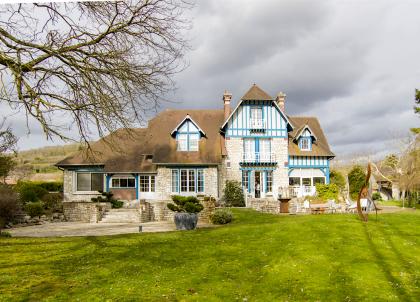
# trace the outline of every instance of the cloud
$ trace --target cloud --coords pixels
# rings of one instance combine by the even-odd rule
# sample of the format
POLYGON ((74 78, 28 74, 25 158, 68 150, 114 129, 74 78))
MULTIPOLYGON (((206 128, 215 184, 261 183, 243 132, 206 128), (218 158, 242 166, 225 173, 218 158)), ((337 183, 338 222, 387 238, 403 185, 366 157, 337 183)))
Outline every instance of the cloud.
MULTIPOLYGON (((413 114, 414 88, 420 88, 420 39, 420 20, 417 13, 420 9, 420 3, 416 1, 258 1, 209 1, 198 1, 196 8, 190 12, 193 18, 193 29, 187 34, 191 39, 193 50, 186 56, 191 66, 175 77, 179 89, 167 96, 174 103, 163 103, 161 108, 222 108, 222 93, 226 88, 234 94, 234 104, 254 82, 274 96, 280 91, 287 93, 286 106, 289 115, 313 115, 318 117, 334 152, 340 157, 353 153, 383 153, 393 150, 391 142, 406 134, 409 128, 419 124, 419 119, 413 114)), ((24 141, 23 149, 45 143, 37 131, 31 138, 24 141)), ((15 126, 20 129, 24 125, 20 120, 15 126)))

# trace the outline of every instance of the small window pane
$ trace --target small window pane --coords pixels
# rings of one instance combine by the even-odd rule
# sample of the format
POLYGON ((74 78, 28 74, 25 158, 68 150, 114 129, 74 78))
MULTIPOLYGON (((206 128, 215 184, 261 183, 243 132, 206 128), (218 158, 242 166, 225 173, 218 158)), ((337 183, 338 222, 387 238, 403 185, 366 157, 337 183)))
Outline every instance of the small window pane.
POLYGON ((299 186, 300 184, 300 178, 298 177, 290 177, 289 180, 289 185, 294 186, 299 186))
POLYGON ((267 183, 266 192, 272 192, 272 188, 273 176, 273 172, 271 171, 267 171, 267 183))
POLYGON ((90 177, 90 173, 77 173, 77 191, 91 191, 90 177))
POLYGON ((153 175, 151 176, 150 177, 150 183, 151 187, 150 190, 151 192, 155 192, 155 176, 153 175))
POLYGON ((174 169, 173 171, 172 169, 172 192, 179 192, 178 184, 179 176, 179 171, 174 169))
POLYGON ((187 138, 187 134, 178 134, 177 138, 178 146, 178 151, 188 151, 188 145, 187 138))
POLYGON ((204 192, 204 171, 202 170, 197 170, 197 192, 204 192))
POLYGON ((306 186, 310 186, 311 184, 311 178, 302 178, 302 185, 306 186))
POLYGON ((120 187, 120 184, 119 179, 112 179, 112 187, 116 188, 120 187))
POLYGON ((245 188, 247 192, 248 190, 249 181, 248 176, 248 171, 244 170, 242 172, 242 184, 243 188, 245 188))
POLYGON ((135 187, 135 179, 133 178, 129 178, 128 181, 128 187, 133 188, 135 187))
POLYGON ((195 170, 189 170, 188 181, 188 188, 189 186, 188 191, 191 192, 195 192, 195 170))
POLYGON ((189 147, 189 151, 198 151, 199 134, 190 134, 189 137, 189 142, 190 146, 189 147))
POLYGON ((309 139, 307 138, 301 138, 301 149, 304 150, 309 150, 309 139))
POLYGON ((181 192, 187 192, 188 184, 188 179, 187 170, 181 170, 181 192))
POLYGON ((125 188, 128 186, 128 180, 125 178, 121 178, 120 181, 120 187, 125 188))
POLYGON ((319 184, 325 184, 325 178, 323 177, 314 177, 313 180, 314 185, 319 184))
POLYGON ((102 173, 92 173, 91 176, 91 191, 103 191, 104 177, 102 173))

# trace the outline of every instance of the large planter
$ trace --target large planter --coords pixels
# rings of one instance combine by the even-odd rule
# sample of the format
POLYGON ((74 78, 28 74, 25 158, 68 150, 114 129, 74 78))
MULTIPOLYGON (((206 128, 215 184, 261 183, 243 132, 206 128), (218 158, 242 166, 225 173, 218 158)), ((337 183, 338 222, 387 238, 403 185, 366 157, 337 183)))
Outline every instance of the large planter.
POLYGON ((174 220, 176 227, 177 230, 192 230, 196 228, 198 220, 198 214, 194 213, 184 213, 177 212, 174 216, 174 220))

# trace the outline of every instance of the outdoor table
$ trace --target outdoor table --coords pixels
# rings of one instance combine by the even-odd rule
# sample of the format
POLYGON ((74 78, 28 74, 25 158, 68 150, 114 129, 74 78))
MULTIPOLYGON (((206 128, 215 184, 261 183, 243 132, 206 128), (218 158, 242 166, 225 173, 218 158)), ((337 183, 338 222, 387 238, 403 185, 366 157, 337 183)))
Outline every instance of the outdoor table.
POLYGON ((327 204, 312 204, 311 207, 311 213, 314 214, 320 214, 324 213, 327 208, 328 208, 327 204))

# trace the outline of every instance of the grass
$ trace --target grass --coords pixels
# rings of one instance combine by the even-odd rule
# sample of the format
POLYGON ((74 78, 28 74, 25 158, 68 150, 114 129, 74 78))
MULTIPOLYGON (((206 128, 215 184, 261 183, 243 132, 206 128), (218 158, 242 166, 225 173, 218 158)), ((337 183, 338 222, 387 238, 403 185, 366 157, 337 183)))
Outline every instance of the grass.
MULTIPOLYGON (((383 200, 377 201, 377 203, 380 207, 382 205, 385 206, 396 206, 403 207, 403 201, 401 200, 396 200, 392 199, 387 201, 383 200)), ((409 202, 408 200, 405 200, 404 205, 407 208, 413 208, 420 209, 420 203, 417 203, 413 201, 409 202)))
POLYGON ((230 225, 217 228, 180 232, 138 234, 100 237, 58 238, 33 239, 27 238, 0 238, 0 301, 61 301, 65 300, 84 301, 266 301, 414 301, 420 296, 419 286, 420 264, 420 215, 417 211, 378 215, 377 222, 373 216, 369 223, 363 223, 354 215, 331 215, 277 216, 246 210, 234 209, 235 221, 230 225))

